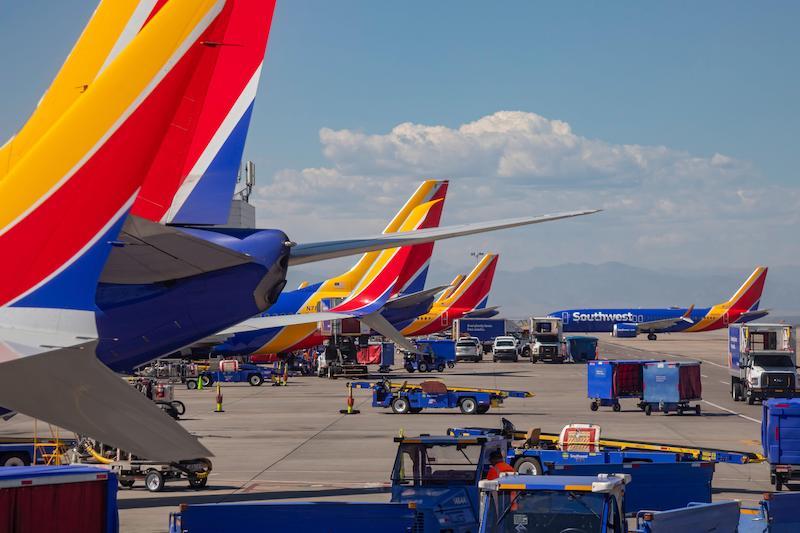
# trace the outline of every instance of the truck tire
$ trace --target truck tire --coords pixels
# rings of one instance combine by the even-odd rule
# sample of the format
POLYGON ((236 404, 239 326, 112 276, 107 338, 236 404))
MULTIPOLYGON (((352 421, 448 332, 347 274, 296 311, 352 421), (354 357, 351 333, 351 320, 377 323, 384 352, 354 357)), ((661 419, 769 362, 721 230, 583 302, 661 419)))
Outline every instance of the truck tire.
POLYGON ((424 361, 420 361, 417 366, 417 368, 420 373, 424 373, 429 371, 429 369, 428 364, 424 361))
POLYGON ((646 404, 644 408, 644 411, 647 416, 651 416, 652 412, 652 407, 650 404, 646 404))
POLYGON ((198 385, 196 379, 190 379, 186 381, 186 386, 188 390, 196 390, 198 385))
POLYGON ((162 474, 156 470, 152 469, 147 472, 145 479, 145 485, 149 492, 159 492, 163 489, 164 485, 164 478, 162 474))
POLYGON ((755 399, 753 395, 751 394, 747 396, 747 404, 750 405, 754 405, 755 401, 755 399))
POLYGON ((30 463, 30 459, 28 455, 24 453, 9 453, 0 456, 0 466, 7 467, 11 467, 28 466, 30 463))
POLYGON ((737 402, 742 400, 741 388, 741 384, 739 382, 731 381, 731 394, 733 401, 737 402))
POLYGON ((477 413, 479 414, 483 414, 487 413, 490 409, 490 405, 479 405, 477 408, 477 413))
POLYGON ((462 413, 471 415, 477 413, 478 405, 475 399, 471 397, 467 397, 462 399, 459 403, 459 407, 462 413))
POLYGON ((615 412, 619 412, 621 411, 621 407, 619 403, 617 402, 615 402, 612 407, 612 410, 615 412))
POLYGON ((252 386, 261 386, 264 380, 262 376, 258 374, 250 374, 248 377, 248 383, 252 386))
POLYGON ((416 370, 415 369, 410 363, 405 365, 405 368, 407 372, 412 373, 416 370))
POLYGON ((410 406, 407 398, 403 397, 398 397, 393 400, 391 404, 391 408, 394 413, 399 414, 405 414, 410 412, 410 406))
POLYGON ((527 457, 522 457, 514 463, 514 468, 520 475, 542 475, 542 470, 540 462, 537 458, 527 457))
POLYGON ((443 363, 439 363, 441 364, 437 365, 436 370, 441 373, 445 371, 446 365, 443 363))

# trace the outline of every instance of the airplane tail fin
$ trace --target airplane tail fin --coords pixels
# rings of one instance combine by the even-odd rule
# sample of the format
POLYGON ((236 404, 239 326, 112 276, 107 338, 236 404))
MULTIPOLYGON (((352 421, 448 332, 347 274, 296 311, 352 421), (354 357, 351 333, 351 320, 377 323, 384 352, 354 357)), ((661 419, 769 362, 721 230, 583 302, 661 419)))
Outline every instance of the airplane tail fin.
POLYGON ((439 296, 438 301, 446 301, 458 288, 461 284, 465 280, 466 276, 465 274, 458 274, 451 282, 446 290, 439 296))
POLYGON ((768 268, 759 265, 728 301, 723 304, 726 309, 731 309, 744 312, 758 310, 767 275, 768 268))
MULTIPOLYGON (((438 199, 442 199, 438 208, 440 217, 442 208, 448 185, 448 180, 425 180, 417 189, 384 229, 382 234, 388 234, 398 232, 414 210, 425 203, 438 199)), ((380 251, 364 253, 352 268, 344 274, 327 280, 323 285, 323 289, 332 290, 353 290, 366 274, 381 253, 380 251)), ((422 268, 417 272, 405 273, 409 280, 407 286, 418 286, 420 276, 424 285, 427 269, 422 268)), ((438 227, 439 219, 434 211, 427 223, 432 225, 425 227, 438 227)), ((419 256, 424 257, 425 252, 418 252, 419 256)), ((421 247, 416 250, 423 250, 421 247)), ((421 261, 421 265, 426 261, 421 261)))
POLYGON ((0 256, 15 260, 0 262, 0 368, 0 405, 102 440, 112 445, 157 461, 208 455, 207 450, 156 406, 119 379, 95 357, 96 337, 94 292, 106 258, 168 126, 170 114, 190 77, 199 50, 197 41, 222 10, 220 0, 171 0, 63 113, 36 140, 0 182, 0 256), (167 434, 172 449, 161 448, 167 434))
POLYGON ((476 309, 481 303, 485 304, 490 291, 499 256, 496 254, 486 254, 467 276, 451 294, 447 295, 447 299, 441 299, 440 303, 444 305, 454 306, 467 309, 476 309))

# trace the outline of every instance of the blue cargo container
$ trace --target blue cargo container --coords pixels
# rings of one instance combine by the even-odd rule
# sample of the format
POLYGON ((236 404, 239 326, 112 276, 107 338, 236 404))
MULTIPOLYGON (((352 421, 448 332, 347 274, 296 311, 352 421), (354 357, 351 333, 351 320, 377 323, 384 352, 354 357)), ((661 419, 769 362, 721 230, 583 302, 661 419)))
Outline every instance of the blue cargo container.
POLYGON ((693 406, 688 405, 690 401, 702 400, 702 388, 699 362, 663 362, 647 362, 643 368, 643 390, 642 403, 645 414, 649 416, 654 410, 665 413, 674 412, 681 414, 690 410, 694 411, 697 415, 701 415, 701 408, 699 403, 693 406))
POLYGON ((446 367, 453 368, 456 360, 455 355, 455 341, 447 339, 419 339, 414 341, 418 349, 423 354, 406 354, 404 365, 405 369, 409 372, 419 371, 420 372, 429 372, 435 370, 443 372, 446 367))
POLYGON ((117 478, 115 474, 105 469, 85 466, 60 466, 0 467, 0 531, 80 531, 84 533, 113 533, 118 531, 117 478))
POLYGON ((788 482, 800 478, 800 399, 771 399, 766 401, 763 406, 762 431, 762 444, 763 452, 770 464, 771 482, 779 490, 788 482))
POLYGON ((591 411, 597 411, 600 406, 610 406, 617 412, 621 410, 619 399, 624 398, 635 398, 641 400, 643 391, 643 368, 645 364, 653 361, 623 360, 596 360, 587 362, 587 397, 592 400, 590 405, 591 411))
POLYGON ((576 363, 585 362, 597 359, 597 352, 598 338, 590 336, 568 336, 565 338, 566 344, 567 357, 576 363))

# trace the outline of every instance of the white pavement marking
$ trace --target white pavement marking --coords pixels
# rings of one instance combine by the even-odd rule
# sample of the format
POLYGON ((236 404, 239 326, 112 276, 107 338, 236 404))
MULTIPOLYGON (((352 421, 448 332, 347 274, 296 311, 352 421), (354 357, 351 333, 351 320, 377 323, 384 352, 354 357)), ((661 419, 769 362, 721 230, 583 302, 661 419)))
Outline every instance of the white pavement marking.
POLYGON ((725 385, 728 385, 729 383, 728 381, 720 380, 720 384, 721 383, 725 385))
POLYGON ((761 420, 758 420, 737 412, 727 408, 705 400, 702 400, 702 402, 724 411, 738 416, 747 420, 751 421, 755 423, 761 424, 761 420))
POLYGON ((709 376, 704 374, 701 374, 701 377, 706 378, 710 377, 709 376))

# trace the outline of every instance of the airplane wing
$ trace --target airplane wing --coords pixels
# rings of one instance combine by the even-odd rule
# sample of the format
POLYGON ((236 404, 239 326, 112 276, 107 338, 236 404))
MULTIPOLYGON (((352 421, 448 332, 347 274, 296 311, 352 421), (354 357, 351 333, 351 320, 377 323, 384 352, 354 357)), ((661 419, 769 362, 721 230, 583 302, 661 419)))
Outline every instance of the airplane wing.
POLYGON ((691 305, 683 315, 679 317, 657 320, 646 322, 637 323, 637 332, 642 332, 657 331, 669 328, 681 322, 694 323, 694 322, 690 317, 695 305, 691 305))
POLYGON ((150 460, 167 462, 211 456, 210 452, 198 440, 141 393, 137 391, 102 363, 94 353, 99 341, 93 340, 53 349, 39 345, 41 338, 40 332, 29 331, 27 343, 20 342, 25 335, 21 330, 10 331, 4 327, 0 332, 0 361, 4 361, 0 379, 0 389, 4 390, 3 405, 8 410, 21 412, 121 449, 150 460), (40 379, 48 375, 48 380, 40 379))
POLYGON ((379 235, 370 237, 313 243, 297 244, 292 247, 289 262, 290 266, 331 259, 366 252, 389 248, 419 244, 444 239, 463 236, 574 217, 592 214, 602 210, 587 210, 557 213, 533 217, 524 217, 419 230, 379 235))

